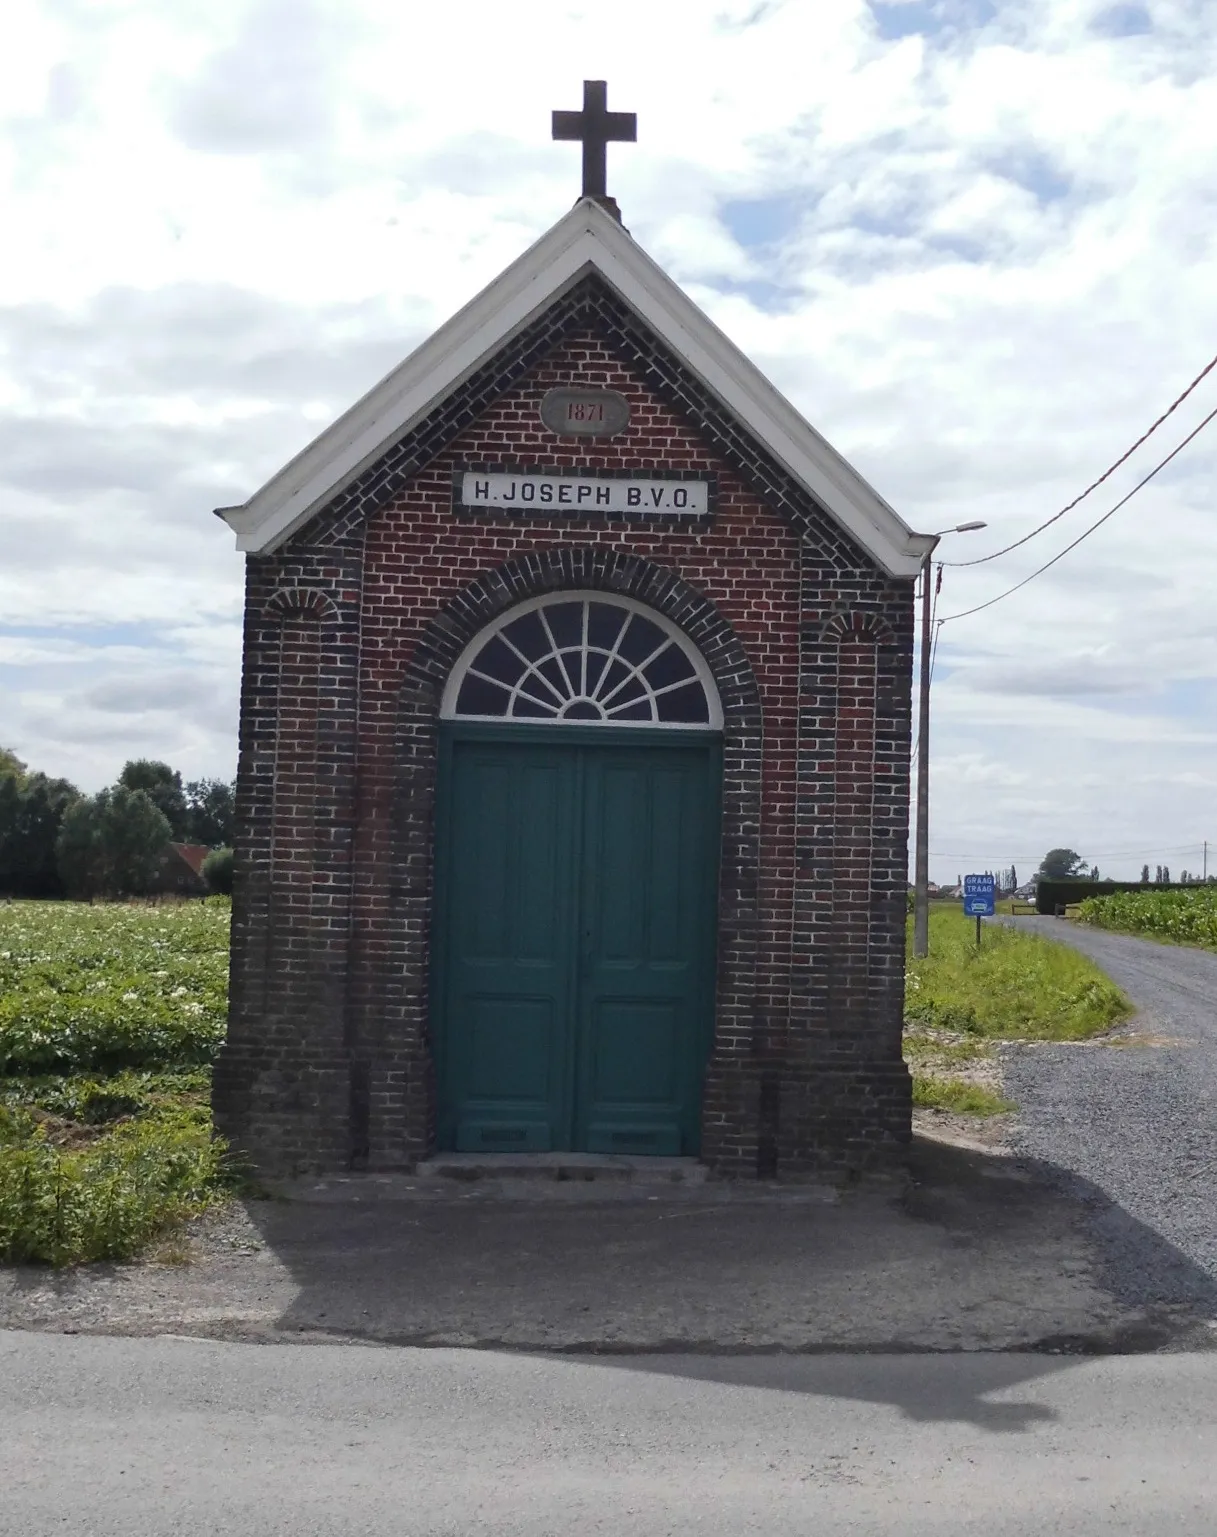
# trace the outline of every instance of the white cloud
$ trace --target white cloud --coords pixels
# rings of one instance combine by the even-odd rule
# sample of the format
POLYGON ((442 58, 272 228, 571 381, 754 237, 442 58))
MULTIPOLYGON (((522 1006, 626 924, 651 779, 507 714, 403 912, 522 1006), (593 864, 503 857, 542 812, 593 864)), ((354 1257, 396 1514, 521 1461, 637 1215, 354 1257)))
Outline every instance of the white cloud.
MULTIPOLYGON (((420 7, 366 0, 10 0, 0 72, 0 209, 8 232, 0 303, 0 738, 45 767, 98 785, 136 748, 174 757, 187 772, 227 772, 233 762, 241 564, 210 507, 243 498, 568 208, 577 186, 577 149, 548 142, 550 108, 576 106, 584 73, 608 77, 611 106, 639 111, 640 144, 610 150, 610 179, 632 230, 914 526, 935 529, 982 517, 989 531, 944 541, 945 559, 985 553, 1032 529, 1111 462, 1206 360, 1217 336, 1217 44, 1207 0, 1058 0, 780 3, 616 0, 611 27, 590 0, 420 7)), ((976 849, 990 866, 1061 841, 1115 869, 1105 852, 1217 840, 1211 805, 1217 666, 1217 529, 1210 509, 1217 426, 1074 554, 1012 598, 942 630, 935 687, 934 874, 951 877, 957 850, 976 849)), ((1216 373, 1151 445, 1049 533, 992 565, 947 571, 939 614, 954 614, 995 596, 1065 545, 1217 404, 1216 373)))

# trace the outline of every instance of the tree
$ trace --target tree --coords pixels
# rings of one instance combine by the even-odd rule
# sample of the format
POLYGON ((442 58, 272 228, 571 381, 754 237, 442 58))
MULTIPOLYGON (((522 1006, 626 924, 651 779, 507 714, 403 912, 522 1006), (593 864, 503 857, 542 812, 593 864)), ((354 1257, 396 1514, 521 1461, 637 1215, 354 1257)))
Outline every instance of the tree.
POLYGON ((145 790, 130 790, 121 784, 91 797, 80 797, 65 811, 57 842, 58 866, 64 885, 71 896, 90 899, 98 895, 143 895, 150 889, 170 835, 170 822, 145 790))
POLYGON ((233 851, 231 847, 214 848, 203 861, 202 873, 210 891, 217 894, 231 895, 233 882, 233 851))
POLYGON ((1143 865, 1140 880, 1142 884, 1149 884, 1150 879, 1149 868, 1147 863, 1143 865))
POLYGON ((80 794, 68 781, 36 773, 27 775, 21 783, 11 776, 0 777, 0 889, 14 895, 35 898, 55 898, 63 895, 56 852, 56 842, 63 817, 68 807, 80 794))
POLYGON ((1018 890, 1018 879, 1016 869, 1012 864, 1009 871, 1009 887, 1011 894, 1018 890))
POLYGON ((103 845, 105 804, 111 792, 103 791, 96 797, 81 796, 67 808, 61 822, 56 844, 58 871, 67 894, 74 899, 88 900, 105 890, 106 865, 103 845))
POLYGON ((1101 878, 1099 868, 1096 863, 1092 868, 1090 874, 1091 880, 1098 882, 1101 878))
POLYGON ((0 891, 17 896, 37 898, 62 896, 63 892, 58 873, 55 844, 64 810, 80 793, 68 781, 28 772, 26 765, 9 750, 0 748, 0 891))
POLYGON ((27 771, 27 765, 11 750, 0 746, 0 778, 12 777, 18 780, 23 780, 27 771))
POLYGON ((1068 848, 1057 848, 1049 851, 1042 861, 1038 872, 1041 878, 1052 880, 1066 879, 1079 876, 1085 873, 1086 866, 1080 855, 1068 848))
POLYGON ((1161 884, 1163 880, 1163 866, 1159 863, 1156 867, 1155 878, 1155 884, 1161 884))
POLYGON ((155 880, 167 842, 171 839, 171 825, 167 817, 147 792, 118 786, 111 794, 105 824, 104 845, 108 868, 109 888, 119 894, 145 895, 155 880))
POLYGON ((187 840, 214 849, 232 846, 234 831, 234 784, 222 780, 205 778, 185 784, 185 793, 187 808, 187 840))
POLYGON ((1162 867, 1161 878, 1162 882, 1169 885, 1171 880, 1168 866, 1164 865, 1162 867))
POLYGON ((129 760, 123 767, 116 786, 132 791, 143 791, 166 818, 171 829, 169 837, 174 840, 187 840, 189 831, 189 812, 180 774, 162 762, 154 760, 129 760))

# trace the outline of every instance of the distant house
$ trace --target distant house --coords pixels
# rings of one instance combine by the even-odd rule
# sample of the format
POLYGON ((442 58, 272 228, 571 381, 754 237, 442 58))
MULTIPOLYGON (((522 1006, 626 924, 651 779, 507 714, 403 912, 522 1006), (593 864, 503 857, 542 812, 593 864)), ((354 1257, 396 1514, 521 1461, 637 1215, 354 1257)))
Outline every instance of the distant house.
POLYGON ((203 896, 207 894, 208 888, 203 875, 203 862, 211 851, 207 846, 183 843, 171 842, 166 845, 161 857, 160 867, 151 887, 153 893, 162 895, 203 896))

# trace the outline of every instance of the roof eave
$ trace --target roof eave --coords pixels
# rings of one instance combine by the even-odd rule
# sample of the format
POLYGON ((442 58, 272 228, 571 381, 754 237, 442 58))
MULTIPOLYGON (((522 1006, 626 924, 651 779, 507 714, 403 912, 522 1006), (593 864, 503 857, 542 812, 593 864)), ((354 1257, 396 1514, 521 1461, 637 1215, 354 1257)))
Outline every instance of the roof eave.
POLYGON ((241 506, 216 509, 237 535, 237 548, 250 553, 272 553, 475 370, 592 268, 683 360, 706 386, 891 577, 915 577, 934 542, 929 536, 916 534, 632 239, 619 223, 591 200, 582 200, 558 223, 241 506))

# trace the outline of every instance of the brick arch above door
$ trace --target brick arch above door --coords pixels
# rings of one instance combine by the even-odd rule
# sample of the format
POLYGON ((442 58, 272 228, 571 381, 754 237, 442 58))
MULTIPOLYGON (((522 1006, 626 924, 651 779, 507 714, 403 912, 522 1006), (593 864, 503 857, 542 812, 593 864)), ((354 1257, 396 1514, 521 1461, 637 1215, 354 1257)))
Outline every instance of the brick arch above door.
MULTIPOLYGON (((629 597, 663 615, 684 633, 702 656, 714 680, 722 705, 725 743, 748 743, 759 755, 763 726, 759 689, 747 653, 736 632, 709 598, 672 570, 635 554, 594 546, 542 548, 484 573, 448 602, 427 625, 413 650, 403 688, 403 720, 410 712, 436 719, 447 678, 466 647, 486 626, 526 600, 564 590, 587 589, 629 597)), ((756 787, 759 799, 759 760, 756 787)))
POLYGON ((441 608, 424 629, 408 663, 399 702, 396 742, 396 813, 394 817, 392 911, 395 931, 411 936, 403 976, 415 978, 416 997, 402 1000, 404 1016, 416 1020, 421 1031, 426 1015, 427 936, 430 924, 433 816, 440 703, 448 676, 469 643, 499 616, 528 599, 565 590, 601 591, 634 599, 674 623, 698 650, 715 682, 722 708, 723 778, 719 890, 717 1002, 713 1062, 721 1068, 748 1060, 754 1049, 757 938, 760 888, 762 764, 764 727, 759 687, 742 640, 710 600, 676 572, 639 556, 594 546, 569 546, 534 551, 482 574, 441 608))

